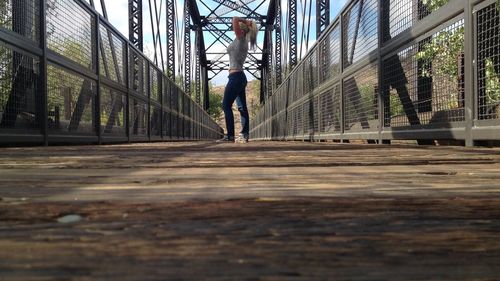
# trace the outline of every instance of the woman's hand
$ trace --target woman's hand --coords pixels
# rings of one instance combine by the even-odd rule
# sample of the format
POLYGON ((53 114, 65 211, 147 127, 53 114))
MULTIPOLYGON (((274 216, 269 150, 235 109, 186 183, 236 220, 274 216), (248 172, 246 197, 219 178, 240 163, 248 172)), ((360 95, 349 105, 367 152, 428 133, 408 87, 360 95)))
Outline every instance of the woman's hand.
POLYGON ((240 18, 235 16, 232 21, 233 26, 233 30, 235 33, 237 38, 240 39, 245 35, 246 31, 241 27, 240 28, 240 23, 242 23, 248 26, 249 21, 240 18))

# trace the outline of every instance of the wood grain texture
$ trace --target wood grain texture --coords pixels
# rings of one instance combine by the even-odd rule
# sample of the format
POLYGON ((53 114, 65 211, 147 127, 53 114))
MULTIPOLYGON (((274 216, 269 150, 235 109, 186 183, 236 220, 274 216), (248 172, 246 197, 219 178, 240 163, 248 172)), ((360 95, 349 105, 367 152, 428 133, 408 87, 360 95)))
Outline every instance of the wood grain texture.
POLYGON ((0 148, 0 280, 500 280, 500 149, 485 148, 393 146, 311 143, 252 142, 247 145, 202 143, 156 143, 106 146, 0 148), (58 219, 67 215, 80 215, 82 220, 72 223, 59 223, 58 219))

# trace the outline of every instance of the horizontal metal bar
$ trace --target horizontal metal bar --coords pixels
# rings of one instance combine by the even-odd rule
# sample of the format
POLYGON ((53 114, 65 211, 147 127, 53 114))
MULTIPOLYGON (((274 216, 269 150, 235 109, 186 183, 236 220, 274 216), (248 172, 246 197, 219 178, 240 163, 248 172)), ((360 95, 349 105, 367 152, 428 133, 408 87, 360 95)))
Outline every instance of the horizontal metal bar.
POLYGON ((342 138, 345 139, 378 139, 379 137, 379 133, 377 128, 377 131, 358 132, 346 132, 342 134, 342 138))
POLYGON ((473 127, 472 130, 473 139, 476 140, 500 140, 500 125, 496 125, 498 126, 489 126, 473 127))
POLYGON ((98 77, 97 76, 94 72, 93 70, 86 68, 79 64, 51 50, 47 50, 47 58, 49 62, 50 63, 55 64, 68 70, 81 76, 83 76, 90 79, 95 81, 98 77))
POLYGON ((381 135, 382 139, 386 139, 390 140, 397 139, 413 140, 422 139, 451 139, 464 140, 466 135, 465 128, 446 128, 436 129, 414 130, 404 130, 398 131, 397 129, 393 128, 389 131, 382 130, 381 135))
POLYGON ((40 134, 28 134, 21 132, 20 131, 18 135, 14 132, 10 133, 0 133, 0 144, 37 144, 42 145, 44 142, 44 136, 40 134))
POLYGON ((136 135, 131 135, 130 137, 130 141, 137 142, 148 142, 150 141, 148 136, 136 135))
POLYGON ((0 40, 2 40, 6 46, 10 47, 14 49, 19 49, 25 52, 33 54, 35 56, 42 56, 43 52, 41 48, 34 42, 14 32, 7 30, 3 28, 0 28, 0 40))
POLYGON ((102 75, 100 77, 101 86, 102 85, 106 87, 119 92, 123 94, 125 94, 128 92, 128 88, 124 85, 121 84, 102 75))
POLYGON ((123 143, 128 142, 128 137, 122 137, 110 135, 103 134, 101 138, 101 142, 104 143, 123 143))
POLYGON ((341 76, 344 78, 346 78, 352 75, 368 66, 372 65, 376 65, 378 62, 378 53, 376 49, 362 59, 346 68, 343 72, 341 76))
POLYGON ((94 144, 98 143, 98 137, 96 136, 74 135, 65 135, 51 134, 51 132, 49 132, 48 138, 49 144, 60 143, 69 143, 90 144, 94 144))

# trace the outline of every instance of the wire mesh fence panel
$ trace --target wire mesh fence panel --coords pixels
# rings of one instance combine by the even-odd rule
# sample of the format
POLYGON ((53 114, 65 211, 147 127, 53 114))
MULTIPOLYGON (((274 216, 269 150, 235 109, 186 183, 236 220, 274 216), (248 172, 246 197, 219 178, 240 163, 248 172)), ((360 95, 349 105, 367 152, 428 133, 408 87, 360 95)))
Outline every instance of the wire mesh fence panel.
POLYGON ((190 135, 190 128, 189 123, 190 123, 188 119, 185 116, 183 119, 183 126, 184 130, 183 134, 184 138, 189 139, 190 135))
MULTIPOLYGON (((283 121, 289 135, 299 139, 312 133, 339 133, 339 137, 372 138, 380 126, 398 128, 400 132, 415 132, 415 140, 420 134, 442 138, 460 138, 471 144, 477 138, 491 138, 497 135, 495 131, 500 114, 500 8, 495 0, 452 3, 448 0, 425 1, 421 0, 379 1, 373 0, 352 0, 328 31, 285 80, 289 100, 275 94, 267 100, 265 109, 258 113, 257 126, 259 132, 270 127, 280 130, 283 121), (468 116, 489 122, 476 122, 471 131, 467 129, 468 116), (342 75, 342 84, 328 90, 328 86, 335 83, 342 75), (466 113, 466 102, 471 100, 471 111, 475 116, 466 113), (323 84, 317 100, 308 100, 310 94, 316 94, 323 84), (381 36, 384 47, 377 53, 378 40, 381 36), (443 134, 445 128, 452 128, 450 134, 443 134), (466 33, 473 36, 469 42, 465 37, 466 33), (286 112, 286 117, 281 121, 281 111, 286 112), (474 27, 474 31, 466 32, 468 26, 474 27), (377 61, 379 54, 383 56, 381 62, 377 61), (380 123, 379 111, 384 119, 380 123), (473 10, 467 7, 474 4, 473 10), (457 130, 457 134, 451 132, 457 130)), ((407 138, 411 134, 392 134, 393 138, 407 138)), ((279 133, 272 134, 274 138, 279 137, 279 133)))
POLYGON ((410 28, 416 23, 443 6, 449 2, 449 0, 391 0, 383 4, 387 6, 381 11, 385 13, 383 18, 388 24, 388 32, 382 35, 385 42, 410 28))
POLYGON ((191 116, 192 114, 190 104, 190 100, 188 96, 186 94, 185 96, 183 105, 184 107, 183 112, 185 116, 191 116))
POLYGON ((169 110, 171 107, 171 83, 168 79, 164 78, 163 77, 162 88, 162 102, 163 106, 168 108, 169 110))
POLYGON ((179 110, 179 97, 177 87, 173 84, 171 84, 170 101, 170 107, 172 111, 178 112, 179 110))
POLYGON ((323 71, 325 79, 329 79, 335 77, 339 75, 341 70, 341 31, 340 26, 338 23, 332 30, 328 37, 327 36, 324 42, 326 50, 329 54, 329 55, 325 57, 326 61, 324 63, 325 68, 323 71))
POLYGON ((318 132, 319 134, 319 123, 321 112, 319 109, 319 95, 317 95, 312 98, 313 102, 312 103, 312 108, 314 113, 312 117, 312 123, 313 133, 317 134, 318 132))
POLYGON ((127 137, 126 113, 127 99, 126 93, 121 92, 105 86, 101 86, 100 95, 100 113, 101 131, 103 135, 107 135, 127 137))
POLYGON ((178 113, 183 114, 184 114, 184 100, 185 98, 183 94, 181 93, 183 92, 177 91, 178 95, 178 106, 177 104, 178 113))
POLYGON ((0 44, 0 133, 15 130, 15 133, 40 133, 40 122, 43 117, 41 104, 42 100, 42 94, 39 90, 39 58, 27 54, 23 52, 19 52, 0 44))
POLYGON ((283 112, 279 114, 277 120, 277 128, 276 133, 277 137, 282 138, 285 136, 286 132, 286 116, 284 112, 283 112))
POLYGON ((319 49, 315 48, 314 52, 311 55, 309 59, 310 61, 311 81, 311 88, 310 92, 313 92, 319 85, 319 70, 318 63, 319 49))
POLYGON ((491 4, 477 12, 477 63, 478 103, 478 120, 493 119, 500 119, 500 12, 495 4, 491 4))
POLYGON ((49 134, 73 134, 96 135, 96 116, 95 112, 96 92, 96 85, 95 81, 87 79, 66 70, 49 64, 47 81, 48 87, 47 105, 48 113, 48 124, 49 134))
POLYGON ((127 81, 125 78, 125 64, 126 66, 125 57, 125 42, 118 37, 110 30, 101 24, 99 33, 100 43, 99 50, 100 58, 100 74, 109 79, 123 85, 127 85, 127 81))
POLYGON ((381 19, 389 22, 389 32, 384 35, 384 42, 398 35, 402 32, 412 27, 414 19, 414 14, 415 6, 418 5, 419 0, 390 0, 385 4, 388 5, 388 11, 386 10, 385 18, 381 19))
POLYGON ((130 70, 129 71, 130 78, 131 84, 131 90, 136 94, 146 97, 148 96, 147 89, 147 62, 144 57, 135 51, 131 50, 130 52, 129 65, 130 70))
POLYGON ((177 113, 173 113, 171 114, 171 118, 172 124, 171 122, 172 137, 174 138, 178 138, 180 134, 179 133, 179 117, 177 113))
POLYGON ((47 47, 51 50, 89 69, 94 69, 92 58, 95 52, 93 44, 93 35, 94 17, 83 8, 74 0, 66 1, 53 1, 47 10, 47 47))
POLYGON ((149 75, 149 84, 150 82, 149 88, 150 96, 151 100, 153 100, 157 102, 160 102, 161 94, 161 86, 160 82, 161 76, 160 71, 158 71, 155 67, 151 66, 150 68, 149 75))
POLYGON ((161 137, 162 131, 162 120, 161 107, 158 105, 152 105, 154 104, 150 105, 150 124, 151 136, 154 137, 161 137))
POLYGON ((347 67, 358 61, 377 48, 378 44, 378 7, 377 0, 358 0, 343 15, 343 32, 344 36, 343 47, 343 55, 344 67, 347 67))
POLYGON ((336 84, 333 89, 321 93, 319 97, 320 101, 320 106, 321 116, 320 123, 321 133, 333 133, 340 132, 341 128, 341 103, 340 86, 336 84))
POLYGON ((313 101, 310 97, 309 99, 302 103, 302 115, 303 133, 306 134, 312 134, 313 132, 313 126, 314 114, 313 101))
POLYGON ((172 135, 171 126, 171 115, 170 111, 164 109, 163 114, 162 131, 163 137, 168 138, 170 138, 172 135))
POLYGON ((164 131, 172 132, 172 121, 166 122, 161 109, 172 110, 175 116, 175 135, 192 138, 197 135, 207 137, 219 137, 220 127, 201 109, 196 107, 193 101, 171 82, 169 86, 163 86, 164 77, 156 67, 149 67, 150 63, 142 53, 133 48, 128 49, 128 42, 119 35, 105 18, 97 19, 98 13, 91 8, 89 1, 73 0, 2 0, 0 4, 0 134, 25 135, 44 134, 54 139, 69 140, 68 135, 113 137, 127 137, 127 133, 133 136, 142 136, 141 140, 146 140, 151 131, 151 136, 161 136, 164 131), (100 81, 93 77, 98 73, 100 81), (130 103, 126 103, 130 93, 130 103), (125 92, 130 86, 130 92, 125 92))
POLYGON ((303 80, 300 74, 300 76, 299 77, 298 73, 294 73, 292 77, 290 78, 291 82, 293 85, 295 90, 293 91, 292 92, 293 95, 292 102, 294 102, 300 99, 302 96, 303 90, 302 92, 303 86, 303 80))
POLYGON ((352 76, 344 80, 344 89, 345 103, 344 108, 345 124, 344 131, 354 131, 369 130, 374 131, 379 127, 378 120, 378 84, 377 69, 376 65, 370 65, 360 71, 352 76))
POLYGON ((298 106, 296 106, 296 107, 292 109, 293 115, 293 134, 294 136, 301 135, 303 132, 303 120, 302 115, 303 111, 302 109, 302 105, 298 106))
POLYGON ((463 21, 459 21, 431 36, 404 49, 384 60, 384 86, 382 94, 384 98, 384 127, 394 127, 433 124, 440 124, 444 125, 450 122, 465 121, 464 102, 464 78, 463 21))
MULTIPOLYGON (((16 33, 21 36, 36 43, 39 43, 40 29, 39 21, 40 13, 40 0, 2 0, 0 3, 0 28, 16 33)), ((48 6, 48 13, 55 8, 48 6)))
POLYGON ((131 96, 129 99, 130 104, 129 105, 129 132, 131 136, 148 137, 148 106, 147 102, 146 102, 141 99, 131 96))

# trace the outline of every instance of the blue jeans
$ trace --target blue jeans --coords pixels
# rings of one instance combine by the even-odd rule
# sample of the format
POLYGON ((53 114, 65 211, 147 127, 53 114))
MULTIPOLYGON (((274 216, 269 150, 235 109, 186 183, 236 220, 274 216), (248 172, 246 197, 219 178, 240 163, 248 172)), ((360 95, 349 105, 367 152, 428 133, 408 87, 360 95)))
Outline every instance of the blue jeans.
POLYGON ((227 136, 230 138, 234 138, 234 118, 232 108, 234 101, 236 101, 238 108, 239 113, 240 111, 242 129, 241 133, 248 139, 249 133, 249 116, 246 101, 246 90, 247 80, 244 72, 236 72, 229 74, 228 79, 229 80, 226 86, 223 99, 222 108, 224 112, 227 130, 227 136))

